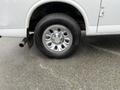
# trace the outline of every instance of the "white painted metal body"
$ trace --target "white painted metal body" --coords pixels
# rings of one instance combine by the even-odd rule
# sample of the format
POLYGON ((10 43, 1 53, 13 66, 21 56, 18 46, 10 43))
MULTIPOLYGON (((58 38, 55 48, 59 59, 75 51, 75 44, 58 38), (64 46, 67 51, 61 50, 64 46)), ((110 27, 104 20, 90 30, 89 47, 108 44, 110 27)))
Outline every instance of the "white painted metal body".
POLYGON ((119 20, 120 14, 119 10, 120 6, 120 1, 118 0, 1 0, 0 3, 0 35, 3 36, 9 36, 22 37, 26 37, 27 35, 26 31, 29 25, 29 23, 31 16, 35 9, 41 5, 46 4, 44 3, 55 2, 63 2, 71 5, 78 9, 79 11, 83 16, 85 21, 86 27, 86 35, 107 35, 116 34, 120 34, 120 18, 119 20), (102 9, 100 8, 105 7, 102 9), (101 15, 102 13, 102 17, 101 15))

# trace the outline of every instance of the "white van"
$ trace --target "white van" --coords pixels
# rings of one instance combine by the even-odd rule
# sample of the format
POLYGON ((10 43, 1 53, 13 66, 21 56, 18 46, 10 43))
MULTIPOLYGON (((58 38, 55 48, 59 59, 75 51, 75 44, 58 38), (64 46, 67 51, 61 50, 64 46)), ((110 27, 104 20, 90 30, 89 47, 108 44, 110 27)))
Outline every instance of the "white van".
MULTIPOLYGON (((23 41, 25 45, 26 41, 29 45, 32 45, 33 40, 34 40, 37 47, 42 53, 49 57, 56 58, 64 58, 69 56, 74 53, 74 52, 77 48, 79 46, 79 42, 81 33, 81 31, 86 31, 86 35, 92 36, 97 35, 115 35, 120 34, 120 10, 119 12, 120 6, 120 0, 1 0, 0 3, 0 36, 25 37, 23 41)), ((23 46, 22 44, 19 45, 23 46)))

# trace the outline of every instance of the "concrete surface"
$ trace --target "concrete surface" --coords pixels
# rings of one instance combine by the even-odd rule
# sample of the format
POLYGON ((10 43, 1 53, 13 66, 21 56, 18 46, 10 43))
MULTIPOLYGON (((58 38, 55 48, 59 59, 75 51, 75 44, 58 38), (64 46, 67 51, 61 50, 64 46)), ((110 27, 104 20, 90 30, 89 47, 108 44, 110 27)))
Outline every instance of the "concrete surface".
POLYGON ((120 90, 120 42, 119 37, 92 37, 91 39, 87 39, 83 38, 81 42, 81 46, 76 54, 71 57, 67 59, 60 60, 56 60, 56 59, 52 60, 44 56, 37 51, 35 47, 31 48, 30 50, 27 46, 23 48, 19 48, 18 45, 21 40, 21 38, 4 38, 0 39, 0 90, 120 90))

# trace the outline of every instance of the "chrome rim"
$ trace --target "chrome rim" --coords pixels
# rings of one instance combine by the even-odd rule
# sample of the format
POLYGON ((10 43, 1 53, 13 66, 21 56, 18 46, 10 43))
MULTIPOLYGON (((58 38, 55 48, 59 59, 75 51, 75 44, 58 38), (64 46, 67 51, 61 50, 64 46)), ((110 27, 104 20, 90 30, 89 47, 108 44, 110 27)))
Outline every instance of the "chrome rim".
POLYGON ((70 49, 71 46, 73 41, 73 37, 70 31, 66 26, 60 25, 52 25, 50 26, 45 30, 43 34, 42 39, 43 44, 47 50, 51 52, 56 54, 60 54, 65 52, 69 49, 70 49))

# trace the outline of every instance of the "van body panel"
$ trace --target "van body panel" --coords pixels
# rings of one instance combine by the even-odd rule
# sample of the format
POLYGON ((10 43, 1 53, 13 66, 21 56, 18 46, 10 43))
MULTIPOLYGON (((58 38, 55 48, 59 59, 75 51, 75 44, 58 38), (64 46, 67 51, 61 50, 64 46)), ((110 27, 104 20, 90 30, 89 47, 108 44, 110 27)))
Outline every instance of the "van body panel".
MULTIPOLYGON (((93 26, 97 27, 98 15, 99 14, 100 0, 93 0, 92 2, 89 0, 1 0, 0 7, 0 30, 9 30, 16 29, 20 30, 22 29, 26 29, 28 27, 29 21, 34 10, 35 9, 41 5, 49 2, 64 2, 74 6, 75 8, 79 9, 80 12, 83 13, 84 16, 82 17, 85 17, 86 23, 87 28, 89 28, 89 26, 93 26), (93 10, 94 8, 94 12, 93 10)), ((3 34, 3 31, 2 31, 2 35, 5 36, 7 36, 3 34)), ((14 34, 13 36, 15 36, 14 34)), ((20 34, 19 36, 21 36, 20 34)))
POLYGON ((102 6, 100 6, 104 8, 104 16, 99 18, 99 22, 98 33, 112 33, 110 34, 118 33, 119 35, 120 29, 120 14, 119 10, 120 6, 120 0, 103 0, 102 2, 102 6))
POLYGON ((27 28, 29 27, 29 23, 31 16, 35 9, 41 5, 46 4, 44 3, 57 2, 63 2, 69 4, 73 6, 77 9, 79 10, 79 11, 83 16, 85 21, 86 27, 86 35, 107 35, 116 34, 120 34, 120 21, 119 19, 120 13, 118 10, 120 7, 120 1, 118 0, 81 0, 1 0, 0 7, 0 35, 3 36, 14 36, 26 37, 27 35, 27 28), (100 17, 101 9, 103 6, 104 8, 104 12, 103 10, 104 16, 100 17), (18 31, 19 30, 21 31, 18 31))

